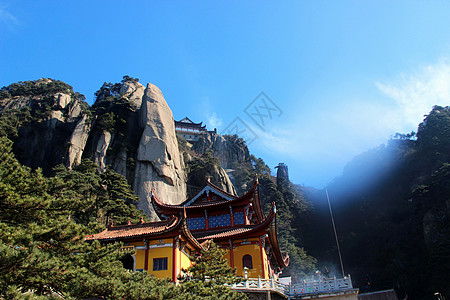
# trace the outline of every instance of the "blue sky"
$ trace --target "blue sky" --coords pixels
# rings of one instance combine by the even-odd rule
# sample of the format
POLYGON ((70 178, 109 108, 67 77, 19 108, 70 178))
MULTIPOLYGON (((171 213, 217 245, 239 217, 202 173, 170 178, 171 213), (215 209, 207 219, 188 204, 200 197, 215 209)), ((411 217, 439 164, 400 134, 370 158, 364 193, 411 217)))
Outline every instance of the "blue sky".
POLYGON ((280 162, 288 164, 292 182, 321 188, 341 173, 344 165, 356 155, 385 142, 395 133, 416 130, 418 125, 435 104, 450 105, 450 1, 148 1, 0 1, 0 86, 15 82, 48 77, 66 81, 93 103, 94 93, 104 82, 119 82, 123 75, 138 77, 143 84, 150 82, 159 85, 177 120, 187 116, 197 122, 204 121, 209 128, 224 132, 237 117, 256 138, 249 146, 253 154, 264 159, 272 169, 280 162), (262 91, 278 109, 261 127, 244 111, 248 105, 261 103, 257 97, 262 91))

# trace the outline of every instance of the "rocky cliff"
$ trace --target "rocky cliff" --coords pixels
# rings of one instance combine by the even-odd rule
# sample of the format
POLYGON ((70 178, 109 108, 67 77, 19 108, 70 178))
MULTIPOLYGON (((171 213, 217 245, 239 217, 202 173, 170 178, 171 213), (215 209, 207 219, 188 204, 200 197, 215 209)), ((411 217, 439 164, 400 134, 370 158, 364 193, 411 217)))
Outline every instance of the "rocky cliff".
POLYGON ((45 174, 52 175, 52 168, 59 164, 63 164, 70 168, 80 163, 83 158, 88 158, 98 165, 100 173, 110 168, 125 176, 140 199, 137 207, 143 210, 153 219, 157 219, 150 201, 151 189, 155 190, 160 199, 168 203, 177 204, 187 199, 187 186, 201 187, 208 176, 213 183, 236 195, 236 191, 227 174, 219 164, 207 165, 197 164, 195 170, 191 168, 186 169, 183 152, 189 163, 208 152, 219 158, 222 166, 230 169, 237 160, 248 158, 248 149, 243 145, 214 133, 209 133, 200 141, 186 149, 180 151, 172 113, 159 88, 150 83, 145 87, 136 79, 127 76, 119 83, 106 83, 97 91, 95 103, 90 107, 84 100, 84 96, 73 91, 72 87, 60 81, 45 79, 17 83, 0 89, 0 112, 5 120, 13 116, 19 120, 10 126, 17 128, 17 134, 12 136, 16 155, 21 162, 33 168, 42 168, 45 174))
POLYGON ((223 136, 219 134, 212 132, 207 132, 200 137, 199 141, 194 143, 192 149, 197 153, 202 154, 207 152, 211 152, 213 156, 218 158, 220 162, 220 166, 225 169, 234 169, 237 163, 242 162, 248 160, 249 156, 249 151, 244 141, 236 136, 223 136))

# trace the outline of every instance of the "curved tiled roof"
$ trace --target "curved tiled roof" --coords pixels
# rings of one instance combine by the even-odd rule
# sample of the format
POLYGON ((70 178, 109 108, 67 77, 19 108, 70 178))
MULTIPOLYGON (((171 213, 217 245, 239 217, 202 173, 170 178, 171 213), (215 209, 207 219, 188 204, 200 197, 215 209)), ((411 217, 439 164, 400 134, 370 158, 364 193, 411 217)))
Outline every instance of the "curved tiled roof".
POLYGON ((193 204, 188 206, 184 206, 192 200, 188 200, 179 205, 167 204, 161 201, 157 196, 153 188, 152 190, 151 199, 156 211, 164 211, 173 213, 178 211, 182 211, 185 207, 188 210, 203 208, 212 207, 223 205, 227 205, 240 202, 241 201, 246 201, 251 198, 252 195, 255 191, 258 185, 258 181, 256 179, 252 186, 243 196, 239 197, 230 194, 224 191, 209 181, 207 181, 207 186, 209 186, 220 194, 223 194, 233 199, 230 200, 223 200, 214 202, 198 204, 193 204))
POLYGON ((85 240, 89 241, 91 240, 110 241, 120 239, 129 239, 142 236, 150 236, 168 232, 178 227, 181 223, 181 218, 175 216, 171 216, 173 217, 165 221, 133 224, 131 225, 114 226, 110 226, 103 231, 97 234, 86 236, 85 240))

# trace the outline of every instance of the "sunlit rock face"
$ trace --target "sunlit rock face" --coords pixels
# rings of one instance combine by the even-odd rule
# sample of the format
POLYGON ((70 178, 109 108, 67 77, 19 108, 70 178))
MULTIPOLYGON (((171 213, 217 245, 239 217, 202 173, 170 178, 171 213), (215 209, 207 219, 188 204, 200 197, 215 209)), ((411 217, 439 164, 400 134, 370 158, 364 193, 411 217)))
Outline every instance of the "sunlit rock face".
POLYGON ((134 190, 138 193, 140 200, 137 208, 145 210, 154 220, 156 216, 152 207, 150 200, 151 189, 154 188, 158 196, 162 201, 173 204, 178 204, 186 199, 186 176, 184 170, 184 166, 183 159, 179 152, 172 112, 158 87, 149 83, 147 86, 143 96, 142 103, 139 113, 139 124, 143 129, 138 148, 134 186, 134 190))
MULTIPOLYGON (((121 83, 105 83, 96 94, 96 102, 91 107, 67 84, 49 79, 42 79, 27 83, 30 93, 0 98, 0 112, 7 110, 30 110, 32 122, 25 122, 19 129, 19 135, 15 141, 14 148, 21 163, 34 168, 41 167, 46 175, 52 175, 52 169, 59 164, 63 164, 71 170, 86 158, 98 165, 99 173, 110 168, 125 176, 128 182, 140 199, 136 205, 154 220, 158 219, 151 204, 152 188, 162 201, 172 204, 179 204, 187 199, 187 178, 182 153, 180 153, 172 112, 158 87, 150 83, 144 86, 136 79, 125 76, 121 83)), ((202 187, 207 177, 215 184, 231 194, 237 194, 228 174, 232 174, 234 165, 249 158, 248 150, 244 143, 238 139, 226 138, 214 132, 207 132, 194 145, 190 144, 191 154, 185 153, 187 158, 209 152, 219 159, 221 166, 217 165, 205 168, 195 174, 190 174, 191 185, 202 187)))
POLYGON ((62 163, 70 169, 80 163, 83 158, 88 158, 98 165, 100 172, 104 172, 109 167, 126 177, 129 183, 140 198, 138 208, 142 209, 153 219, 157 218, 151 203, 151 191, 153 187, 162 201, 175 204, 186 200, 186 178, 183 159, 179 152, 172 113, 159 88, 152 84, 142 85, 135 78, 125 77, 121 83, 103 85, 96 95, 96 102, 91 108, 79 98, 69 85, 49 79, 41 79, 27 83, 29 92, 22 93, 18 96, 3 96, 0 100, 0 111, 28 109, 31 113, 32 122, 27 122, 19 128, 19 136, 16 140, 14 146, 22 163, 33 168, 41 167, 47 175, 52 175, 52 167, 62 163), (60 87, 55 90, 55 83, 60 87))
POLYGON ((221 135, 213 132, 207 132, 201 136, 199 140, 193 144, 193 150, 197 153, 202 154, 208 151, 212 152, 213 156, 219 159, 221 167, 225 169, 233 169, 236 163, 246 161, 249 157, 249 153, 248 149, 246 145, 242 143, 228 139, 221 135))
POLYGON ((78 152, 73 149, 67 151, 70 147, 73 133, 75 131, 79 132, 81 128, 76 129, 78 125, 83 118, 83 113, 80 104, 80 100, 75 97, 69 86, 51 79, 41 78, 41 79, 31 82, 25 88, 23 84, 17 84, 17 86, 22 86, 22 91, 16 95, 12 95, 9 97, 3 97, 0 101, 0 112, 14 110, 21 113, 23 117, 18 117, 22 122, 18 130, 18 136, 15 140, 14 147, 14 152, 21 163, 32 168, 39 168, 43 169, 44 173, 49 174, 54 166, 62 163, 69 165, 81 158, 80 151, 84 146, 81 138, 73 143, 79 146, 78 152), (60 84, 60 88, 57 92, 53 92, 56 84, 60 84))

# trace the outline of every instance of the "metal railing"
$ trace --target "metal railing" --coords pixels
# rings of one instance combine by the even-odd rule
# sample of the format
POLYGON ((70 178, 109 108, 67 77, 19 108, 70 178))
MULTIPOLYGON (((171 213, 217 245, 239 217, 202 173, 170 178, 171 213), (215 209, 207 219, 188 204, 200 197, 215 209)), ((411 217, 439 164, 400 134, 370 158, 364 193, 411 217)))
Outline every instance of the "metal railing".
POLYGON ((294 284, 285 284, 273 279, 249 278, 236 284, 231 285, 232 289, 243 290, 269 290, 281 293, 288 296, 292 296, 328 292, 335 292, 349 290, 353 288, 350 276, 349 277, 339 278, 322 278, 318 280, 306 281, 294 284))
POLYGON ((289 291, 289 285, 287 285, 273 279, 273 278, 269 279, 253 278, 249 278, 244 281, 232 285, 230 286, 234 289, 239 289, 252 290, 250 289, 259 290, 271 290, 279 292, 285 294, 289 291))
POLYGON ((306 281, 299 283, 289 285, 289 292, 286 294, 292 295, 311 294, 316 293, 329 292, 333 292, 345 290, 354 289, 353 288, 350 276, 342 278, 321 278, 320 280, 306 281))

